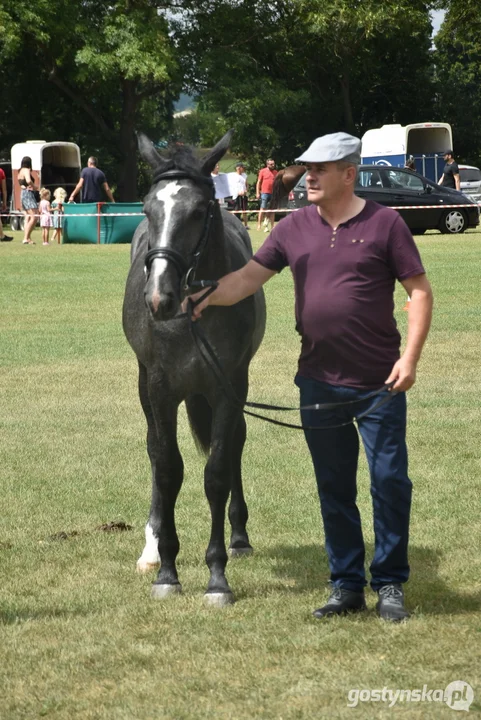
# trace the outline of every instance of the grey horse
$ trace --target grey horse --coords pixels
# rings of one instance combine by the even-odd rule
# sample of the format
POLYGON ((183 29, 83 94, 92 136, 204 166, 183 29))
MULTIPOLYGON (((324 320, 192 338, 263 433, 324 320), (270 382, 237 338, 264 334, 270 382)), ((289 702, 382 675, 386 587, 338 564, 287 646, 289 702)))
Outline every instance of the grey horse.
POLYGON ((252 552, 246 528, 248 513, 242 487, 241 458, 246 437, 246 426, 242 408, 247 396, 249 363, 260 345, 265 330, 265 302, 262 290, 232 307, 209 307, 200 322, 240 403, 230 401, 193 341, 188 319, 181 309, 181 302, 190 291, 188 287, 195 273, 196 279, 215 280, 243 266, 253 256, 250 238, 238 219, 221 209, 213 197, 213 187, 210 173, 229 147, 230 131, 200 162, 189 147, 175 146, 162 157, 147 137, 139 133, 139 149, 142 157, 154 170, 154 182, 143 203, 146 217, 136 230, 131 247, 131 266, 126 285, 123 309, 124 332, 138 359, 140 400, 147 422, 147 448, 152 470, 152 494, 150 514, 145 530, 146 544, 136 566, 142 571, 161 565, 151 591, 154 597, 163 597, 181 590, 176 565, 179 543, 175 522, 175 504, 183 479, 183 463, 177 440, 177 420, 179 404, 185 402, 192 432, 197 444, 208 456, 204 472, 205 491, 211 513, 211 533, 205 557, 210 574, 205 597, 210 604, 223 605, 233 602, 234 597, 225 576, 227 557, 224 530, 225 510, 230 493, 229 516, 231 527, 230 549, 232 556, 252 552))

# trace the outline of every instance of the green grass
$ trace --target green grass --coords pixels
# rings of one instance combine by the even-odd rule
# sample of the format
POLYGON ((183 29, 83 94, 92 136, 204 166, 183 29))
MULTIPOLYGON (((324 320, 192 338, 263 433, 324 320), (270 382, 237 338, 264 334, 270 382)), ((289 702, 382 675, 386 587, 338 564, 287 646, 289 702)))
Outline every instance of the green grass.
MULTIPOLYGON (((412 576, 405 593, 414 618, 402 627, 383 624, 375 617, 373 593, 368 594, 369 611, 364 617, 314 622, 310 612, 326 598, 328 573, 313 474, 302 435, 249 419, 243 471, 254 557, 228 564, 228 578, 239 602, 221 611, 204 608, 202 597, 208 574, 203 560, 209 532, 209 515, 202 484, 202 460, 196 453, 182 410, 179 433, 186 478, 178 501, 177 522, 181 545, 178 568, 185 594, 165 602, 150 600, 152 576, 137 576, 134 564, 143 547, 143 528, 149 508, 150 476, 145 446, 145 424, 136 392, 136 361, 121 331, 121 306, 129 259, 129 246, 41 246, 37 230, 35 247, 22 247, 19 232, 12 244, 0 244, 0 465, 2 512, 0 541, 0 719, 11 720, 30 718, 117 720, 232 718, 293 720, 299 718, 449 718, 454 713, 443 703, 360 704, 355 710, 347 707, 347 692, 353 688, 443 688, 453 680, 465 680, 475 688, 474 713, 481 711, 481 577, 479 490, 481 463, 479 436, 481 309, 481 232, 450 238, 434 232, 417 239, 435 292, 435 319, 419 369, 418 382, 409 394, 410 473, 414 484, 411 541, 412 576), (122 520, 134 527, 129 533, 106 533, 96 529, 103 523, 122 520), (52 539, 58 532, 77 533, 64 540, 52 539)), ((267 336, 251 368, 250 399, 295 404, 298 396, 292 381, 300 342, 294 331, 292 281, 288 271, 267 284, 268 322, 267 336)), ((373 540, 367 468, 362 460, 359 475, 359 500, 369 559, 373 540)), ((404 290, 396 290, 397 319, 405 333, 404 290)), ((253 231, 256 247, 266 236, 253 231)))

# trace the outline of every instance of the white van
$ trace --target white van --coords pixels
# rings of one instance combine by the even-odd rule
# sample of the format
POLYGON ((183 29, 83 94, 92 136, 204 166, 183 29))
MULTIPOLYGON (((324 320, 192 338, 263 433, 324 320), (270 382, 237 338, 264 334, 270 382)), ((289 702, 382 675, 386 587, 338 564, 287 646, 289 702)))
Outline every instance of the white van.
POLYGON ((459 164, 460 182, 460 188, 462 193, 467 196, 475 202, 481 203, 481 171, 479 168, 472 166, 459 164))

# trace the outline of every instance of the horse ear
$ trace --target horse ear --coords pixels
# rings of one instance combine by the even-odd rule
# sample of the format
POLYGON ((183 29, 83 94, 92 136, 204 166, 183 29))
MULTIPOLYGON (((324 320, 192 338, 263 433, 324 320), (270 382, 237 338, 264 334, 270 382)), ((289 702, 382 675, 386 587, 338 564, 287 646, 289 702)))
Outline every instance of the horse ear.
POLYGON ((151 140, 142 132, 137 132, 137 139, 139 151, 141 156, 151 167, 155 169, 164 162, 162 158, 155 148, 151 140))
POLYGON ((207 155, 202 158, 201 165, 201 170, 203 174, 209 176, 215 166, 227 151, 229 149, 234 131, 231 128, 207 155))

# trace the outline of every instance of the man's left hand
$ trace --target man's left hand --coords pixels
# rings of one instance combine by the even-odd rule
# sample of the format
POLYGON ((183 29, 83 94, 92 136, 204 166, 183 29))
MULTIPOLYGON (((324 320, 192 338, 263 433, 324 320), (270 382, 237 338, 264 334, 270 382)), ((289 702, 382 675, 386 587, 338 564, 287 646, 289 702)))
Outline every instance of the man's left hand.
POLYGON ((402 392, 407 391, 414 385, 416 377, 416 363, 415 363, 407 358, 401 357, 395 364, 389 376, 386 381, 386 385, 394 381, 394 385, 391 391, 402 392))

